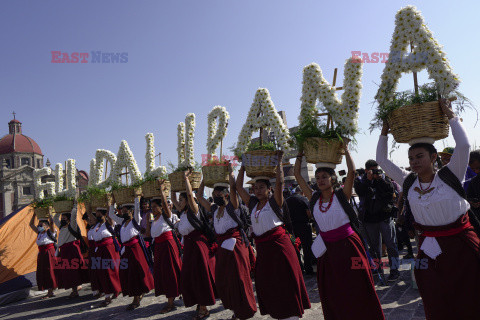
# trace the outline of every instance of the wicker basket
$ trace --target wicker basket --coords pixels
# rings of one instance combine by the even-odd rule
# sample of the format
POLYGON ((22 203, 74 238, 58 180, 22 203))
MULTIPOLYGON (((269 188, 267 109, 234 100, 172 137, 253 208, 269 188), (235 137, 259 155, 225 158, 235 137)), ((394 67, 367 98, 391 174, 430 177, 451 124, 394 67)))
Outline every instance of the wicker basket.
POLYGON ((53 204, 53 208, 56 213, 70 213, 72 210, 74 205, 74 201, 72 200, 64 200, 60 201, 55 201, 53 204))
POLYGON ((448 117, 443 113, 438 101, 425 102, 427 103, 404 106, 392 112, 388 119, 388 123, 395 141, 399 143, 408 143, 415 139, 424 138, 430 138, 433 140, 439 140, 448 137, 449 131, 448 117))
MULTIPOLYGON (((160 181, 158 180, 153 180, 149 181, 146 181, 146 182, 142 184, 142 190, 144 198, 150 199, 151 198, 156 197, 160 197, 161 195, 160 190, 161 192, 161 188, 160 181)), ((163 185, 163 192, 166 198, 167 197, 168 197, 170 193, 171 186, 169 181, 165 181, 163 185)))
MULTIPOLYGON (((184 178, 184 172, 180 171, 178 172, 174 172, 168 175, 171 186, 171 190, 174 192, 185 191, 186 189, 184 178)), ((198 189, 200 185, 202 177, 202 173, 201 172, 197 172, 193 171, 189 177, 189 180, 193 190, 198 189)))
POLYGON ((92 209, 97 208, 108 208, 111 196, 111 194, 105 194, 99 197, 92 197, 90 204, 90 205, 92 209))
POLYGON ((213 187, 215 183, 229 183, 229 174, 228 165, 226 164, 219 164, 215 165, 211 165, 202 167, 203 178, 205 186, 212 188, 213 187))
POLYGON ((134 203, 136 195, 135 194, 135 189, 137 188, 131 187, 125 187, 113 191, 114 198, 117 205, 121 205, 129 203, 134 203))
MULTIPOLYGON (((343 146, 343 142, 339 140, 325 140, 321 138, 315 137, 310 137, 305 140, 303 147, 305 156, 308 163, 328 163, 339 164, 342 162, 342 158, 345 153, 343 146)), ((347 143, 348 140, 349 139, 343 138, 347 143)))
POLYGON ((39 220, 46 219, 48 219, 51 215, 53 212, 52 208, 50 207, 40 207, 38 208, 34 208, 35 215, 36 215, 39 220))
POLYGON ((246 151, 242 156, 242 163, 245 167, 246 175, 251 178, 260 176, 271 177, 276 177, 276 169, 278 156, 277 155, 277 151, 263 150, 246 151))

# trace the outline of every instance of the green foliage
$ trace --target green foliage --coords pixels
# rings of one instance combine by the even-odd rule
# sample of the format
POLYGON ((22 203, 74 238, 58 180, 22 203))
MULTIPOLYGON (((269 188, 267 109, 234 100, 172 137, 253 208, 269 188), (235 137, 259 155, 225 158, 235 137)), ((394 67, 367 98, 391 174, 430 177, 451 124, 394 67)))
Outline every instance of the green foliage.
POLYGON ((58 195, 53 198, 53 202, 66 201, 70 201, 75 199, 71 197, 67 197, 67 196, 63 194, 64 195, 58 195))
POLYGON ((194 167, 184 166, 179 167, 175 166, 172 162, 169 161, 167 164, 168 171, 171 173, 176 172, 183 172, 188 170, 191 169, 196 172, 201 172, 201 167, 203 166, 197 162, 195 162, 195 166, 194 167))
POLYGON ((41 200, 37 200, 33 202, 33 207, 36 208, 46 208, 52 206, 54 201, 52 197, 48 197, 41 200))
MULTIPOLYGON (((388 119, 388 118, 392 112, 404 106, 423 103, 438 100, 439 95, 435 83, 428 83, 418 87, 418 94, 411 90, 393 93, 393 99, 386 103, 378 106, 375 116, 370 125, 370 129, 371 131, 376 128, 381 128, 384 120, 388 119)), ((464 112, 466 107, 476 110, 472 102, 459 91, 453 91, 449 97, 443 97, 446 98, 451 98, 456 97, 456 100, 452 101, 452 105, 456 113, 464 112)))
POLYGON ((303 150, 303 146, 306 139, 312 137, 316 137, 321 138, 327 141, 336 140, 343 141, 342 136, 342 132, 337 128, 331 129, 327 129, 327 124, 322 124, 316 119, 310 119, 305 121, 302 125, 293 135, 295 139, 296 145, 298 150, 303 150))
POLYGON ((145 174, 143 179, 142 180, 142 184, 148 181, 155 181, 153 180, 161 179, 168 180, 168 174, 164 174, 164 175, 157 177, 159 176, 154 176, 150 174, 145 174))

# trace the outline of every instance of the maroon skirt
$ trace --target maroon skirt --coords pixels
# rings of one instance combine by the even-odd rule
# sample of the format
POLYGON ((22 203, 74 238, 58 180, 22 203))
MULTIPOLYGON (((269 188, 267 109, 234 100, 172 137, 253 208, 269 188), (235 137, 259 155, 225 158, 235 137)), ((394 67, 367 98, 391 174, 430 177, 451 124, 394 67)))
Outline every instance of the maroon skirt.
POLYGON ((154 287, 154 282, 153 277, 138 239, 136 237, 123 244, 125 249, 124 253, 121 257, 120 271, 119 272, 122 291, 123 295, 132 297, 141 295, 150 292, 154 287))
POLYGON ((88 241, 89 247, 89 277, 91 285, 91 290, 94 291, 98 291, 99 289, 99 282, 96 271, 95 269, 92 269, 92 261, 95 256, 95 253, 96 245, 94 240, 90 240, 88 241))
POLYGON ((38 289, 41 291, 49 289, 57 289, 57 282, 55 272, 55 268, 57 260, 55 256, 55 248, 53 244, 46 244, 48 245, 39 246, 39 252, 37 258, 37 263, 36 278, 38 289))
POLYGON ((60 248, 60 252, 57 261, 57 265, 56 267, 58 271, 57 274, 61 279, 59 285, 60 288, 68 289, 75 288, 85 282, 87 282, 86 275, 88 275, 88 266, 83 257, 81 253, 79 240, 75 240, 75 241, 63 244, 60 248))
POLYGON ((164 233, 155 239, 154 250, 154 274, 155 296, 164 295, 168 298, 174 298, 180 296, 180 276, 182 267, 182 263, 179 251, 174 239, 171 231, 164 233))
POLYGON ((224 308, 232 310, 238 318, 243 319, 251 318, 256 313, 257 309, 250 273, 251 267, 249 255, 249 250, 242 241, 241 235, 237 228, 222 235, 218 235, 217 239, 219 246, 216 256, 215 276, 217 292, 222 301, 224 308), (233 251, 228 250, 221 247, 222 242, 227 239, 232 237, 237 240, 233 251))
POLYGON ((295 316, 302 317, 305 309, 310 309, 310 303, 297 256, 289 237, 285 233, 284 227, 277 227, 260 236, 255 238, 257 250, 257 258, 255 268, 255 276, 257 296, 261 314, 263 315, 268 314, 272 317, 278 319, 286 318, 295 316))
POLYGON ((324 241, 327 249, 324 255, 317 260, 317 281, 323 312, 325 319, 385 319, 380 302, 375 290, 375 286, 367 257, 366 252, 361 240, 357 234, 354 233, 343 239, 334 242, 324 241))
POLYGON ((102 241, 96 242, 96 247, 95 260, 91 266, 95 271, 99 286, 98 290, 103 293, 108 294, 113 294, 118 295, 121 291, 121 286, 119 274, 120 260, 119 253, 115 249, 113 240, 110 236, 109 238, 104 238, 102 241))
POLYGON ((184 248, 183 263, 181 273, 181 292, 183 296, 185 307, 189 307, 197 304, 205 306, 215 305, 215 296, 216 292, 215 283, 215 256, 211 254, 206 237, 199 231, 195 230, 184 237, 184 248))
MULTIPOLYGON (((423 301, 426 319, 478 319, 480 314, 480 241, 472 226, 470 226, 455 234, 446 236, 437 236, 436 240, 443 252, 433 260, 420 249, 417 258, 418 264, 415 269, 415 278, 423 301)), ((415 225, 417 229, 424 232, 420 237, 420 248, 425 238, 425 232, 445 232, 469 224, 467 215, 463 215, 455 222, 449 225, 436 227, 415 225)))

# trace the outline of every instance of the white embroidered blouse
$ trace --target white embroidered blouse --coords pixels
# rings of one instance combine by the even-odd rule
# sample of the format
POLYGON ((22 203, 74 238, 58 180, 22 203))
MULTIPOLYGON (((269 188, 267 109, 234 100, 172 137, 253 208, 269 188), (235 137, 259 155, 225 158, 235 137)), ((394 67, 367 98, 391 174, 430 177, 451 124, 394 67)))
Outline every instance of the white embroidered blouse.
MULTIPOLYGON (((186 211, 182 213, 180 220, 178 224, 178 230, 182 236, 186 236, 187 235, 194 231, 195 229, 190 223, 188 220, 186 211)), ((199 213, 198 211, 195 215, 199 218, 199 213)))
MULTIPOLYGON (((164 217, 161 214, 160 216, 157 220, 153 220, 151 226, 151 234, 152 238, 154 238, 158 237, 164 233, 172 230, 168 224, 165 221, 164 217)), ((177 215, 172 213, 172 215, 169 219, 172 223, 173 225, 177 224, 180 220, 177 215)))
MULTIPOLYGON (((114 222, 114 226, 117 224, 123 224, 121 228, 120 231, 120 239, 122 243, 125 243, 132 239, 140 234, 140 231, 135 228, 132 221, 127 223, 123 223, 124 219, 116 215, 114 210, 114 206, 112 204, 109 211, 109 216, 114 222)), ((135 197, 134 204, 134 218, 139 226, 141 221, 141 216, 139 199, 135 197)))
MULTIPOLYGON (((217 215, 220 208, 221 207, 218 207, 213 214, 215 232, 218 234, 224 234, 230 229, 237 227, 238 225, 230 216, 227 211, 226 206, 224 209, 223 216, 219 218, 217 215)), ((239 217, 240 217, 240 209, 238 208, 233 212, 239 217)))
MULTIPOLYGON (((349 218, 343 209, 336 196, 334 194, 332 204, 327 212, 320 212, 319 206, 320 198, 315 204, 313 210, 313 214, 316 221, 321 231, 324 232, 330 231, 338 228, 350 222, 349 218)), ((323 203, 322 207, 326 207, 327 203, 323 203)))
MULTIPOLYGON (((37 238, 36 243, 38 246, 41 246, 49 244, 53 244, 55 242, 49 238, 46 231, 43 232, 38 234, 37 238)), ((52 233, 52 236, 55 237, 56 235, 56 233, 52 233)))
POLYGON ((265 233, 283 224, 283 223, 277 216, 271 207, 269 202, 267 201, 266 205, 260 210, 257 210, 258 203, 253 209, 251 215, 252 226, 253 232, 256 236, 260 236, 265 233))

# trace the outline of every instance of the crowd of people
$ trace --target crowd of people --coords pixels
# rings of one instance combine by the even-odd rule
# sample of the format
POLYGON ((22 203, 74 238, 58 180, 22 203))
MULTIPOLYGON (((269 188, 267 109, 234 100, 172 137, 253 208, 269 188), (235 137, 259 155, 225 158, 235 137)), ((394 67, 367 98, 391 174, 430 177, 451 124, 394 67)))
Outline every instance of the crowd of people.
POLYGON ((244 189, 245 167, 241 167, 236 178, 230 165, 229 183, 214 185, 211 199, 204 198, 204 184, 195 192, 189 182, 190 170, 184 173, 186 192, 146 200, 138 193, 134 203, 115 205, 85 213, 88 244, 84 242, 77 224, 77 206, 69 213, 61 213, 50 219, 30 222, 38 236, 37 284, 40 290, 48 290, 46 298, 54 296, 55 288, 71 289, 70 298, 78 297, 82 284, 90 283, 94 299, 104 298, 101 306, 107 306, 121 293, 134 299, 126 308, 132 310, 139 307, 143 296, 154 289, 155 296, 164 295, 168 301, 159 312, 166 314, 176 309, 175 299, 182 297, 185 307, 197 306, 194 320, 209 317, 209 309, 219 298, 225 308, 233 312, 232 319, 249 319, 258 311, 252 284, 254 280, 259 312, 277 319, 299 319, 311 305, 303 277, 316 274, 318 289, 325 319, 384 319, 384 313, 375 289, 375 275, 379 284, 394 282, 399 278, 400 253, 406 245, 405 260, 414 258, 412 238, 417 244, 415 275, 427 319, 476 319, 480 313, 480 236, 480 151, 471 151, 467 134, 447 101, 441 100, 441 107, 449 119, 456 146, 438 153, 432 144, 420 143, 412 145, 408 152, 410 168, 402 170, 387 158, 389 125, 384 124, 377 148, 376 160, 367 161, 364 169, 357 169, 346 145, 346 160, 348 171, 341 181, 334 169, 328 166, 316 168, 314 183, 307 182, 301 174, 302 152, 297 155, 294 171, 297 184, 291 189, 285 189, 282 165, 282 152, 278 152, 278 162, 275 179, 257 177, 251 190, 244 189), (383 256, 388 256, 388 266, 381 261, 383 256), (388 279, 384 277, 384 269, 390 269, 388 279))

